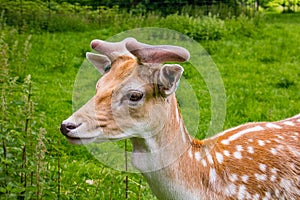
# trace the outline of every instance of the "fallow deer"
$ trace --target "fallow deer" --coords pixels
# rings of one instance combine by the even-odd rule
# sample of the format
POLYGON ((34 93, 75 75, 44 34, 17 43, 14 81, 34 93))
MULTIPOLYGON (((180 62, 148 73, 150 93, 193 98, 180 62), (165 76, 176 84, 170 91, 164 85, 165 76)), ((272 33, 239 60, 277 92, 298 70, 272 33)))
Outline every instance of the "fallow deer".
POLYGON ((272 122, 249 123, 227 130, 207 139, 198 140, 189 135, 182 119, 175 95, 179 80, 183 72, 183 68, 177 64, 162 64, 166 62, 183 62, 189 60, 189 52, 185 49, 177 46, 159 45, 154 46, 141 43, 132 38, 128 38, 120 42, 114 43, 97 40, 91 41, 91 47, 102 54, 87 53, 87 57, 103 75, 99 80, 96 87, 96 95, 81 108, 61 124, 61 131, 71 143, 78 144, 97 142, 111 141, 130 138, 133 146, 132 159, 133 164, 145 177, 154 193, 159 199, 182 200, 205 199, 209 200, 222 199, 283 199, 296 200, 300 198, 300 114, 282 121, 272 122))

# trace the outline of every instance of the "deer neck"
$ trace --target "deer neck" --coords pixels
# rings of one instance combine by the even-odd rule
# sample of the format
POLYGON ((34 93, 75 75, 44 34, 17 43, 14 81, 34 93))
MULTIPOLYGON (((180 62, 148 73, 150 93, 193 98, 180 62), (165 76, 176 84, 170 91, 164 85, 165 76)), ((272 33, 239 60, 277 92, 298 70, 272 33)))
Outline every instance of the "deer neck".
MULTIPOLYGON (((146 138, 133 138, 131 139, 133 146, 132 160, 133 166, 140 170, 143 175, 147 180, 152 190, 159 199, 206 199, 205 192, 206 190, 201 186, 198 188, 189 188, 189 180, 199 176, 205 177, 200 168, 194 168, 190 167, 195 165, 194 161, 191 157, 191 152, 195 149, 202 149, 203 154, 202 141, 193 140, 191 136, 188 133, 185 127, 178 108, 175 96, 169 99, 170 103, 170 107, 167 120, 161 132, 156 134, 152 137, 146 138)), ((197 177, 196 183, 190 185, 201 184, 197 177)))
POLYGON ((157 132, 149 134, 152 137, 142 138, 133 138, 131 139, 133 146, 133 152, 132 157, 133 165, 142 172, 148 172, 160 170, 168 166, 176 161, 185 152, 190 148, 192 144, 192 140, 186 129, 180 113, 175 96, 176 95, 172 95, 166 99, 166 105, 168 112, 166 116, 168 118, 161 121, 164 121, 164 126, 157 132))

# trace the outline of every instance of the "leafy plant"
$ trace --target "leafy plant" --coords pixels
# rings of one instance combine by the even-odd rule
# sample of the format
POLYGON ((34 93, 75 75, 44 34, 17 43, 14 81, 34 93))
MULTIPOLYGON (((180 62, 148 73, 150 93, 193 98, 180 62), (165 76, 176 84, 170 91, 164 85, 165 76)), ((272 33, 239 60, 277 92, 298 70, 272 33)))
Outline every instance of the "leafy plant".
POLYGON ((45 129, 39 129, 43 118, 42 113, 35 114, 35 103, 33 99, 33 84, 31 79, 31 75, 27 75, 23 80, 16 76, 11 75, 10 67, 11 56, 17 56, 21 54, 23 58, 23 62, 12 62, 22 66, 14 66, 18 69, 24 68, 27 62, 29 48, 30 46, 28 38, 26 41, 23 49, 19 49, 19 51, 9 53, 10 48, 6 40, 5 32, 2 32, 0 39, 0 46, 2 47, 0 63, 3 69, 1 71, 1 124, 0 128, 1 132, 0 136, 2 145, 1 152, 1 168, 0 172, 1 176, 0 183, 0 194, 6 198, 22 198, 29 199, 33 197, 37 199, 42 199, 41 191, 44 184, 43 177, 46 173, 44 155, 46 150, 45 145, 45 129))
POLYGON ((223 35, 226 29, 225 28, 224 21, 223 21, 215 16, 210 16, 212 15, 200 17, 195 18, 193 17, 175 14, 167 16, 165 19, 161 19, 160 25, 183 33, 198 41, 203 40, 215 40, 220 39, 223 35))

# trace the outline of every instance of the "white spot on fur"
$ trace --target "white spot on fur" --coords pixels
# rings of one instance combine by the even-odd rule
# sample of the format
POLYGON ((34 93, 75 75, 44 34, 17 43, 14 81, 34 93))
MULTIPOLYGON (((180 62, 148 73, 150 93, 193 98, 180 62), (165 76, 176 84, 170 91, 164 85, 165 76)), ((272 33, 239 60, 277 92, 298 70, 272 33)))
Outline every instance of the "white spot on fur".
POLYGON ((291 121, 286 121, 282 123, 289 126, 295 126, 295 124, 291 121))
POLYGON ((225 150, 224 149, 223 154, 228 157, 230 156, 230 155, 229 151, 225 150))
POLYGON ((236 185, 232 183, 230 183, 225 189, 225 195, 230 196, 237 194, 236 193, 236 185))
POLYGON ((273 155, 277 155, 277 150, 275 148, 271 148, 270 151, 273 155))
POLYGON ((278 188, 276 188, 275 193, 276 197, 280 197, 280 192, 278 188))
POLYGON ((291 138, 292 138, 296 141, 298 141, 298 137, 294 135, 292 135, 291 138))
POLYGON ((240 145, 237 145, 236 147, 237 151, 242 151, 243 149, 244 148, 240 145))
POLYGON ((271 175, 270 180, 270 181, 274 182, 276 179, 277 178, 276 175, 271 175))
POLYGON ((249 142, 253 142, 253 139, 249 138, 251 139, 248 139, 249 142))
POLYGON ((244 199, 247 192, 247 189, 245 185, 240 185, 239 188, 238 195, 238 199, 244 199))
POLYGON ((260 195, 256 193, 257 194, 253 195, 253 200, 259 200, 260 195))
POLYGON ((224 140, 222 140, 221 143, 225 145, 229 145, 229 141, 226 139, 224 140))
POLYGON ((241 178, 244 183, 247 183, 249 178, 249 176, 247 175, 243 175, 241 178))
POLYGON ((283 150, 284 148, 284 146, 282 145, 277 145, 276 149, 279 150, 283 150))
POLYGON ((272 139, 277 143, 280 143, 281 141, 275 138, 276 139, 272 139))
POLYGON ((292 182, 292 180, 282 178, 280 182, 280 186, 283 188, 285 188, 285 190, 290 191, 292 193, 299 194, 300 192, 300 191, 297 186, 297 185, 292 182))
POLYGON ((265 164, 259 163, 259 169, 264 172, 266 171, 266 167, 267 167, 265 164))
POLYGON ((295 164, 294 163, 290 163, 290 166, 292 170, 296 170, 295 164))
POLYGON ((239 179, 238 178, 237 174, 231 174, 230 176, 229 174, 229 180, 232 182, 234 182, 239 179))
POLYGON ((204 167, 207 167, 207 163, 205 159, 202 159, 201 162, 204 167))
POLYGON ((247 133, 253 132, 260 131, 264 130, 264 128, 260 126, 256 126, 254 127, 253 127, 240 131, 237 133, 233 135, 232 135, 227 139, 222 140, 221 143, 225 145, 228 145, 230 142, 235 140, 247 133))
POLYGON ((214 185, 216 181, 217 177, 216 170, 214 168, 210 168, 209 175, 209 180, 210 184, 214 185))
POLYGON ((267 179, 267 175, 265 174, 258 174, 256 173, 254 174, 255 176, 258 181, 265 181, 267 179))
POLYGON ((258 140, 258 144, 261 146, 264 146, 265 144, 266 143, 262 140, 258 140))
POLYGON ((205 149, 207 159, 209 163, 213 165, 214 164, 211 154, 207 151, 209 150, 205 149))
POLYGON ((234 154, 233 154, 235 158, 239 159, 243 159, 242 158, 241 152, 237 151, 238 152, 234 152, 234 154))
POLYGON ((299 152, 294 148, 291 146, 287 146, 288 150, 292 153, 295 155, 293 156, 300 157, 300 152, 299 152))
POLYGON ((263 200, 268 200, 272 197, 271 196, 270 192, 265 192, 265 198, 264 196, 263 200))
POLYGON ((276 135, 279 139, 284 140, 284 137, 280 135, 276 134, 278 135, 276 135))
POLYGON ((290 180, 289 180, 282 178, 280 182, 280 186, 289 190, 292 185, 290 180))
POLYGON ((216 158, 219 164, 222 164, 223 162, 223 155, 221 153, 217 152, 216 153, 216 158))
POLYGON ((246 199, 251 199, 251 194, 247 192, 246 193, 246 199))
POLYGON ((201 156, 200 152, 195 152, 195 158, 198 162, 199 160, 200 162, 201 156))
POLYGON ((271 172, 274 174, 277 174, 278 169, 276 168, 271 168, 271 172))
POLYGON ((268 123, 267 122, 266 127, 271 128, 278 129, 282 129, 282 127, 276 124, 272 123, 268 123))
POLYGON ((248 146, 247 149, 249 153, 253 154, 254 152, 254 150, 252 146, 248 146))

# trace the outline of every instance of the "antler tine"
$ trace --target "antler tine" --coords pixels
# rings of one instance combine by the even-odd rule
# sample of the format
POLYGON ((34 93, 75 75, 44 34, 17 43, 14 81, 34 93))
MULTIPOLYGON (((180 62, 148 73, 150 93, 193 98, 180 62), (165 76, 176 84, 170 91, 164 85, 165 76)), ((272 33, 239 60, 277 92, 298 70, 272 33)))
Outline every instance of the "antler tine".
POLYGON ((126 42, 126 46, 127 50, 138 58, 141 62, 146 63, 161 63, 169 61, 179 62, 183 62, 187 61, 190 57, 190 55, 188 51, 184 48, 178 46, 164 45, 150 45, 138 42, 136 39, 132 38, 127 38, 126 42))
POLYGON ((127 39, 122 40, 124 41, 118 42, 108 42, 96 39, 91 42, 91 48, 102 54, 106 55, 111 61, 112 62, 118 57, 123 55, 127 55, 132 57, 133 55, 127 50, 125 45, 127 41, 127 39))

